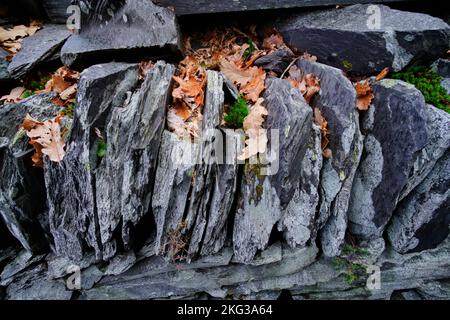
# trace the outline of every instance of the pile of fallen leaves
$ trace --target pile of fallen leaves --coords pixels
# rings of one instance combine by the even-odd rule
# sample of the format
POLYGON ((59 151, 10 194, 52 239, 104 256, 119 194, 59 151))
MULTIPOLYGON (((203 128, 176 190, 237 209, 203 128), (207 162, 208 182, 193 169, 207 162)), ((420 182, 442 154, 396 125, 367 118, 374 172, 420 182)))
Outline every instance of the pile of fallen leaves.
POLYGON ((23 39, 34 34, 40 29, 41 29, 42 25, 39 21, 32 21, 29 26, 21 25, 15 26, 11 28, 6 29, 0 26, 0 46, 10 54, 6 58, 9 62, 15 54, 21 49, 23 39))
MULTIPOLYGON (((201 46, 194 50, 191 43, 193 38, 187 38, 185 42, 187 56, 179 65, 179 72, 174 78, 176 84, 172 94, 173 102, 168 111, 168 128, 180 136, 194 139, 199 137, 202 119, 202 110, 205 98, 206 69, 221 71, 236 87, 249 106, 249 112, 243 122, 243 126, 246 136, 245 147, 238 159, 245 160, 257 154, 266 152, 268 139, 263 124, 268 113, 263 104, 264 100, 261 96, 265 89, 266 71, 254 65, 255 61, 261 57, 279 50, 290 50, 285 44, 281 35, 275 31, 269 34, 263 41, 259 50, 257 43, 254 28, 250 28, 249 34, 235 28, 224 30, 214 30, 209 32, 197 39, 201 46)), ((303 76, 296 66, 290 66, 290 74, 286 79, 303 94, 308 103, 320 89, 319 79, 311 74, 303 76)), ((299 58, 315 60, 313 56, 305 55, 299 58)))

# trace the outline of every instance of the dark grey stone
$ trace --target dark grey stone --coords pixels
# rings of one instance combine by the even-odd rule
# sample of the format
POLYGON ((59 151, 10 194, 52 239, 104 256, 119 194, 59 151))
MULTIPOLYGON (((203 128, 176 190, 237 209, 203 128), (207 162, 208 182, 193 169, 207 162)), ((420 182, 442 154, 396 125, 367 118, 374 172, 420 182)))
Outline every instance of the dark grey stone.
POLYGON ((11 233, 21 244, 25 249, 37 252, 44 250, 47 246, 47 241, 45 235, 46 226, 40 224, 40 218, 45 212, 45 201, 46 195, 42 169, 32 166, 31 157, 34 151, 32 146, 28 144, 28 140, 25 131, 19 128, 27 113, 36 120, 42 121, 52 118, 56 115, 60 108, 52 104, 51 100, 56 96, 52 93, 36 95, 24 100, 17 104, 8 104, 0 107, 0 216, 11 233))
POLYGON ((47 279, 45 266, 41 264, 24 273, 21 277, 17 279, 8 286, 6 290, 6 299, 9 300, 70 300, 72 296, 72 291, 69 291, 62 280, 51 280, 47 279))
POLYGON ((133 59, 138 59, 138 56, 145 57, 151 56, 158 57, 174 54, 179 54, 181 49, 181 42, 175 15, 171 10, 154 5, 151 1, 135 0, 120 4, 116 0, 114 9, 108 6, 108 2, 89 3, 91 1, 80 1, 83 17, 80 33, 72 35, 66 42, 61 51, 61 59, 66 66, 85 66, 113 60, 120 61, 129 61, 133 59))
POLYGON ((449 46, 450 36, 450 28, 443 20, 429 16, 425 14, 406 12, 391 9, 383 5, 372 6, 368 5, 356 5, 344 8, 324 10, 297 15, 287 20, 281 20, 277 25, 279 31, 283 34, 286 44, 301 51, 306 51, 317 56, 319 62, 334 66, 356 74, 367 74, 378 72, 387 67, 394 71, 398 71, 410 64, 431 63, 447 51, 449 46), (375 18, 379 11, 379 26, 373 23, 375 18))
POLYGON ((27 268, 37 263, 43 259, 45 255, 34 256, 30 251, 22 250, 15 258, 14 260, 7 264, 0 275, 1 280, 0 285, 6 286, 13 282, 16 275, 23 271, 27 268))
POLYGON ((73 0, 42 0, 42 5, 46 13, 50 20, 54 23, 62 23, 60 24, 66 23, 67 20, 69 16, 69 13, 67 13, 67 8, 71 5, 72 1, 73 0))
POLYGON ((7 55, 8 57, 8 52, 1 48, 0 49, 0 83, 6 83, 11 81, 13 79, 8 71, 8 67, 10 62, 6 60, 7 55))
POLYGON ((347 228, 347 214, 353 180, 362 152, 362 137, 359 126, 359 116, 356 110, 356 92, 351 82, 343 74, 341 70, 318 63, 301 60, 296 64, 305 74, 314 73, 320 80, 321 90, 311 102, 312 107, 319 109, 328 123, 330 146, 332 154, 331 158, 323 160, 320 182, 320 198, 319 213, 317 219, 317 228, 321 229, 321 237, 322 249, 327 256, 334 256, 338 255, 343 244, 347 228))
POLYGON ((67 29, 65 25, 44 25, 42 29, 38 31, 33 35, 24 39, 22 43, 22 49, 15 55, 8 67, 8 72, 15 78, 20 78, 38 66, 44 64, 50 60, 53 59, 54 55, 59 53, 59 50, 71 33, 67 29))
POLYGON ((86 250, 84 243, 95 250, 98 259, 110 260, 116 253, 118 239, 128 251, 134 240, 135 229, 149 209, 157 156, 165 118, 165 112, 174 71, 174 67, 159 61, 147 75, 143 83, 135 89, 138 78, 137 65, 114 63, 93 66, 82 73, 78 91, 74 122, 64 161, 56 165, 48 164, 45 173, 50 211, 50 223, 57 252, 79 261, 86 250), (95 133, 95 127, 104 131, 104 138, 107 145, 107 154, 102 158, 97 157, 99 139, 95 133))
POLYGON ((440 159, 426 179, 403 200, 398 206, 393 215, 387 234, 392 245, 398 252, 403 253, 414 251, 420 251, 434 248, 444 240, 446 239, 450 232, 450 150, 447 154, 440 159))
MULTIPOLYGON (((363 125, 362 129, 365 134, 364 151, 355 179, 352 192, 351 204, 349 208, 350 226, 350 232, 362 239, 375 239, 381 236, 386 225, 389 221, 404 189, 408 185, 409 177, 413 177, 419 159, 423 158, 423 150, 430 141, 430 133, 427 127, 427 107, 421 93, 411 85, 398 81, 386 79, 373 84, 375 98, 372 105, 363 120, 363 125)), ((422 160, 422 165, 428 166, 427 162, 422 160)), ((428 157, 435 151, 431 148, 428 157)), ((436 161, 432 156, 430 161, 436 161)))
POLYGON ((271 71, 277 74, 277 75, 281 75, 286 69, 292 61, 295 55, 289 50, 278 50, 274 52, 267 55, 263 56, 255 61, 255 65, 262 68, 267 71, 271 71))
POLYGON ((302 171, 297 169, 301 163, 306 151, 311 131, 312 111, 298 90, 292 87, 289 82, 274 77, 267 80, 264 96, 265 100, 263 104, 268 109, 268 115, 264 125, 268 129, 269 148, 266 154, 267 162, 262 164, 262 159, 258 159, 259 163, 253 164, 255 160, 250 159, 250 164, 246 166, 241 185, 241 194, 234 222, 233 237, 233 244, 236 261, 248 263, 252 260, 258 250, 263 250, 267 247, 270 235, 275 225, 280 219, 299 186, 302 171), (279 130, 271 133, 270 129, 279 130))

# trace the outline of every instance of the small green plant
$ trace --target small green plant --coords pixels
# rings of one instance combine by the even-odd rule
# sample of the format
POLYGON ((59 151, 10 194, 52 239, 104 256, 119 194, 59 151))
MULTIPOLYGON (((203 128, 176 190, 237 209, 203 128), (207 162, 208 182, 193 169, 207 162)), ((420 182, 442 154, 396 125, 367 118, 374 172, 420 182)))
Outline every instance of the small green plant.
POLYGON ((437 74, 427 67, 412 67, 404 72, 396 73, 392 75, 394 79, 402 80, 414 85, 424 96, 426 102, 433 105, 438 108, 450 113, 450 97, 442 86, 441 84, 442 78, 437 74))
POLYGON ((249 46, 250 47, 246 49, 243 55, 243 56, 246 60, 256 49, 256 48, 252 40, 248 38, 247 43, 249 46))
POLYGON ((243 122, 245 118, 249 113, 249 109, 246 100, 241 96, 239 96, 235 103, 230 107, 230 111, 225 117, 225 121, 227 125, 233 128, 238 129, 243 127, 243 122))
POLYGON ((345 60, 341 61, 341 63, 345 70, 348 72, 352 71, 353 67, 352 62, 351 64, 348 60, 345 60))
POLYGON ((25 99, 35 94, 34 93, 34 92, 30 90, 25 90, 21 96, 20 98, 23 99, 25 99))
POLYGON ((337 270, 345 269, 345 281, 350 285, 359 280, 364 271, 366 267, 361 261, 361 256, 368 255, 369 253, 367 249, 354 246, 347 243, 343 248, 340 256, 335 258, 333 261, 334 268, 337 270))
POLYGON ((29 83, 29 86, 33 91, 44 90, 45 88, 46 83, 50 80, 51 77, 47 75, 46 76, 42 76, 38 81, 34 80, 29 83))
POLYGON ((102 140, 101 139, 98 143, 97 150, 97 155, 99 158, 103 158, 106 154, 107 150, 107 144, 102 140))
POLYGON ((66 116, 68 117, 73 118, 75 108, 75 104, 73 103, 69 103, 62 109, 61 113, 66 116))

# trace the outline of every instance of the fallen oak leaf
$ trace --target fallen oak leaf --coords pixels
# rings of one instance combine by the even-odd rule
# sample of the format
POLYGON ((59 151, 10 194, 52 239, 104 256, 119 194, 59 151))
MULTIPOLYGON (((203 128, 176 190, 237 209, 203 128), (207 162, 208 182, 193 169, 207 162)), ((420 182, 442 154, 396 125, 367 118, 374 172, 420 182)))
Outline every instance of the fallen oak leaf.
POLYGON ((368 110, 369 107, 374 97, 373 93, 372 88, 368 80, 363 81, 359 82, 355 85, 355 87, 357 98, 357 109, 363 111, 368 110))
POLYGON ((25 129, 27 135, 30 139, 29 143, 35 147, 36 153, 32 158, 36 166, 42 163, 38 160, 42 158, 41 154, 49 157, 50 161, 57 162, 62 161, 65 155, 65 149, 64 151, 65 144, 63 140, 60 126, 62 118, 62 116, 58 116, 52 119, 42 122, 37 121, 27 114, 22 124, 22 128, 25 129))
POLYGON ((384 68, 376 77, 376 81, 380 81, 382 80, 389 74, 390 70, 388 67, 384 68))
POLYGON ((319 128, 322 134, 321 146, 322 150, 322 154, 324 158, 331 158, 332 156, 332 152, 330 148, 328 148, 329 142, 330 142, 328 137, 329 135, 328 123, 324 117, 323 116, 319 108, 314 108, 314 121, 315 123, 319 128))
POLYGON ((11 103, 16 103, 20 101, 21 99, 22 94, 24 93, 26 89, 23 87, 15 87, 17 88, 13 88, 8 95, 3 96, 0 98, 0 102, 3 101, 11 103))
POLYGON ((67 100, 72 98, 76 95, 77 89, 77 85, 76 83, 66 89, 62 92, 60 94, 60 98, 63 100, 67 100))
POLYGON ((264 102, 264 98, 259 98, 255 104, 251 109, 249 115, 244 119, 243 126, 245 132, 247 137, 245 141, 246 147, 242 150, 242 154, 238 156, 238 160, 243 161, 252 157, 260 153, 262 154, 266 152, 268 140, 267 135, 267 131, 261 127, 265 121, 264 116, 268 116, 268 110, 261 104, 264 102))

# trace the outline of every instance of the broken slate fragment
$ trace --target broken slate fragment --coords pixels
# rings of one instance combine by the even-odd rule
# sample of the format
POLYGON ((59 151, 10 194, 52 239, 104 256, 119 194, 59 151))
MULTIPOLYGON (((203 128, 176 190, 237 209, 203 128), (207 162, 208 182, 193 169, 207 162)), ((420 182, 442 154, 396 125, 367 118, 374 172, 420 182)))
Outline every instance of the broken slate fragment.
POLYGON ((33 35, 24 39, 22 43, 22 48, 13 58, 8 67, 8 72, 15 78, 20 78, 32 70, 39 65, 43 64, 53 59, 55 55, 59 54, 59 50, 66 40, 71 34, 65 25, 44 25, 42 29, 38 31, 33 35))
POLYGON ((278 29, 282 34, 287 45, 300 51, 305 51, 318 57, 318 61, 357 74, 368 74, 378 72, 387 67, 394 71, 399 71, 411 64, 422 64, 431 63, 447 51, 450 39, 450 28, 443 20, 424 14, 395 10, 383 5, 355 5, 340 9, 322 10, 296 15, 286 20, 281 20, 278 24, 278 29))
POLYGON ((281 75, 286 69, 292 61, 295 55, 289 50, 282 49, 284 50, 278 50, 274 52, 264 56, 256 60, 254 64, 259 67, 260 67, 269 72, 271 71, 277 74, 277 75, 281 75))
POLYGON ((82 24, 80 32, 71 36, 61 50, 61 59, 66 66, 86 66, 113 60, 118 61, 128 61, 139 56, 148 58, 149 56, 156 57, 168 56, 174 54, 180 54, 181 48, 180 36, 175 15, 171 10, 157 6, 150 1, 142 0, 125 1, 113 9, 104 2, 102 6, 94 7, 95 1, 79 1, 86 9, 86 5, 92 5, 92 10, 82 11, 82 24))

